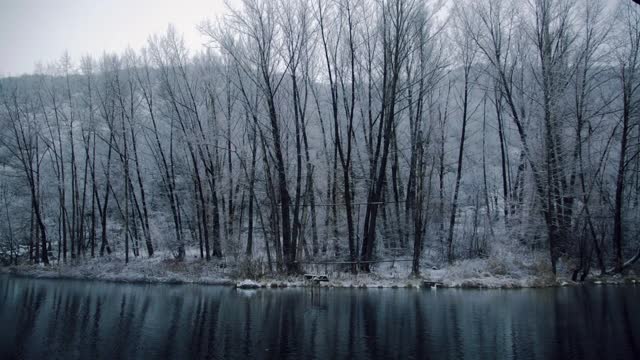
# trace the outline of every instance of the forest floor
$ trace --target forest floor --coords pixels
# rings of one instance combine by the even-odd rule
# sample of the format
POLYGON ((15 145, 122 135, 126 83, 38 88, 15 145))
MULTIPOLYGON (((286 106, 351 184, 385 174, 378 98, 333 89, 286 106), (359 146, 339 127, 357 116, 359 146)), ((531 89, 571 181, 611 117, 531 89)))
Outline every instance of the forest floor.
MULTIPOLYGON (((555 277, 548 271, 543 254, 519 256, 507 252, 492 254, 486 258, 462 260, 439 267, 429 264, 428 258, 423 264, 420 277, 411 276, 411 262, 390 262, 377 264, 370 273, 351 274, 348 269, 328 268, 324 265, 306 266, 305 273, 327 276, 328 281, 317 284, 305 280, 304 276, 272 275, 265 271, 266 267, 262 262, 248 262, 237 259, 204 261, 191 254, 182 262, 174 261, 169 254, 162 254, 149 258, 132 258, 127 265, 122 257, 116 256, 88 259, 68 259, 66 263, 56 263, 46 266, 25 264, 16 266, 0 267, 0 272, 40 278, 62 278, 127 282, 160 283, 190 283, 235 286, 242 288, 271 288, 312 286, 357 288, 442 287, 475 288, 523 288, 579 285, 570 280, 568 273, 560 268, 559 275, 555 277)), ((631 272, 625 276, 615 276, 599 277, 594 274, 588 277, 585 283, 594 284, 640 284, 640 278, 631 272)))

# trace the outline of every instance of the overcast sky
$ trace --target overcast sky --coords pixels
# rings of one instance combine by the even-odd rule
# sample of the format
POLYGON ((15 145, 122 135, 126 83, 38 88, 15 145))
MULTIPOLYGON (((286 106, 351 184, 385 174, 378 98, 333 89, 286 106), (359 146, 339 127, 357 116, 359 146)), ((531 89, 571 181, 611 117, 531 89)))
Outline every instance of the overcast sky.
POLYGON ((66 49, 76 63, 82 55, 90 54, 98 56, 104 51, 115 51, 120 52, 128 46, 137 49, 145 45, 148 35, 164 32, 170 22, 174 24, 179 32, 184 34, 187 45, 192 48, 198 47, 204 40, 194 27, 205 18, 214 18, 225 11, 224 0, 32 0, 0 0, 0 77, 33 72, 36 62, 45 64, 58 60, 66 49))
MULTIPOLYGON (((99 57, 104 51, 121 52, 129 46, 137 50, 146 43, 147 37, 152 34, 164 32, 170 22, 174 24, 179 32, 183 33, 187 46, 193 49, 199 47, 205 40, 194 27, 206 18, 213 18, 224 13, 226 7, 223 0, 0 0, 0 77, 33 72, 36 63, 46 64, 58 60, 66 49, 76 64, 81 56, 89 54, 99 57)), ((612 5, 616 0, 603 0, 612 5)), ((239 0, 230 0, 232 4, 239 0)))

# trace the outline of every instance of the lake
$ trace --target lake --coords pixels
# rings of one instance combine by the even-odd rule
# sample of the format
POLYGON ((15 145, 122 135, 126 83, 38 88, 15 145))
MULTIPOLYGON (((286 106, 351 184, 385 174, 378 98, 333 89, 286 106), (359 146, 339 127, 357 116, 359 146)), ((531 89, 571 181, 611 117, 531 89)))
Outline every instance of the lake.
POLYGON ((302 288, 239 290, 228 287, 196 285, 149 285, 67 280, 49 280, 0 275, 0 359, 133 359, 138 358, 207 359, 361 359, 382 358, 415 359, 640 359, 640 286, 588 286, 545 289, 499 290, 427 289, 319 289, 302 288))

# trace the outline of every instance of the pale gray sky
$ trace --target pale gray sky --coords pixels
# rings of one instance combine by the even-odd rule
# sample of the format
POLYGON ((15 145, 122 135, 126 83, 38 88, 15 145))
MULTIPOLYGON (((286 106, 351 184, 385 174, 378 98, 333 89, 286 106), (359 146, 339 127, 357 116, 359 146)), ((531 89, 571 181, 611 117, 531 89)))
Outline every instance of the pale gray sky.
MULTIPOLYGON (((170 22, 174 24, 178 31, 184 35, 187 46, 193 49, 198 47, 205 41, 196 29, 196 25, 206 18, 213 18, 224 13, 226 7, 223 0, 0 0, 0 77, 34 72, 35 63, 47 64, 58 60, 66 49, 76 64, 82 55, 100 56, 104 51, 121 52, 129 46, 137 50, 146 43, 147 37, 152 34, 164 32, 170 22)), ((604 0, 611 6, 619 0, 604 0)), ((228 0, 233 4, 239 0, 228 0)))
POLYGON ((129 46, 137 50, 146 43, 147 37, 152 34, 164 32, 170 22, 174 24, 178 31, 184 34, 185 41, 190 48, 197 48, 204 40, 194 26, 206 18, 214 18, 225 11, 224 0, 0 0, 0 77, 33 72, 36 62, 45 64, 58 60, 66 49, 76 64, 81 56, 88 54, 99 56, 105 51, 113 51, 120 52, 129 46))

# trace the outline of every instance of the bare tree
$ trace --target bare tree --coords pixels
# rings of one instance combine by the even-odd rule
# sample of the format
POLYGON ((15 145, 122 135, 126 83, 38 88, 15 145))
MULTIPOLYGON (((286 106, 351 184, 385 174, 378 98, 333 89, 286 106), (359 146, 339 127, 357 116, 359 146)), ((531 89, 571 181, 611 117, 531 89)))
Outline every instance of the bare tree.
POLYGON ((40 135, 41 127, 37 120, 36 113, 37 105, 33 98, 23 94, 21 89, 16 85, 8 87, 12 84, 2 84, 0 90, 5 111, 4 120, 11 132, 11 137, 3 136, 2 141, 4 146, 18 162, 26 178, 30 192, 32 209, 39 232, 40 244, 36 244, 40 249, 40 260, 45 264, 49 264, 49 260, 47 244, 47 233, 42 210, 39 176, 39 165, 42 156, 38 142, 40 135))

